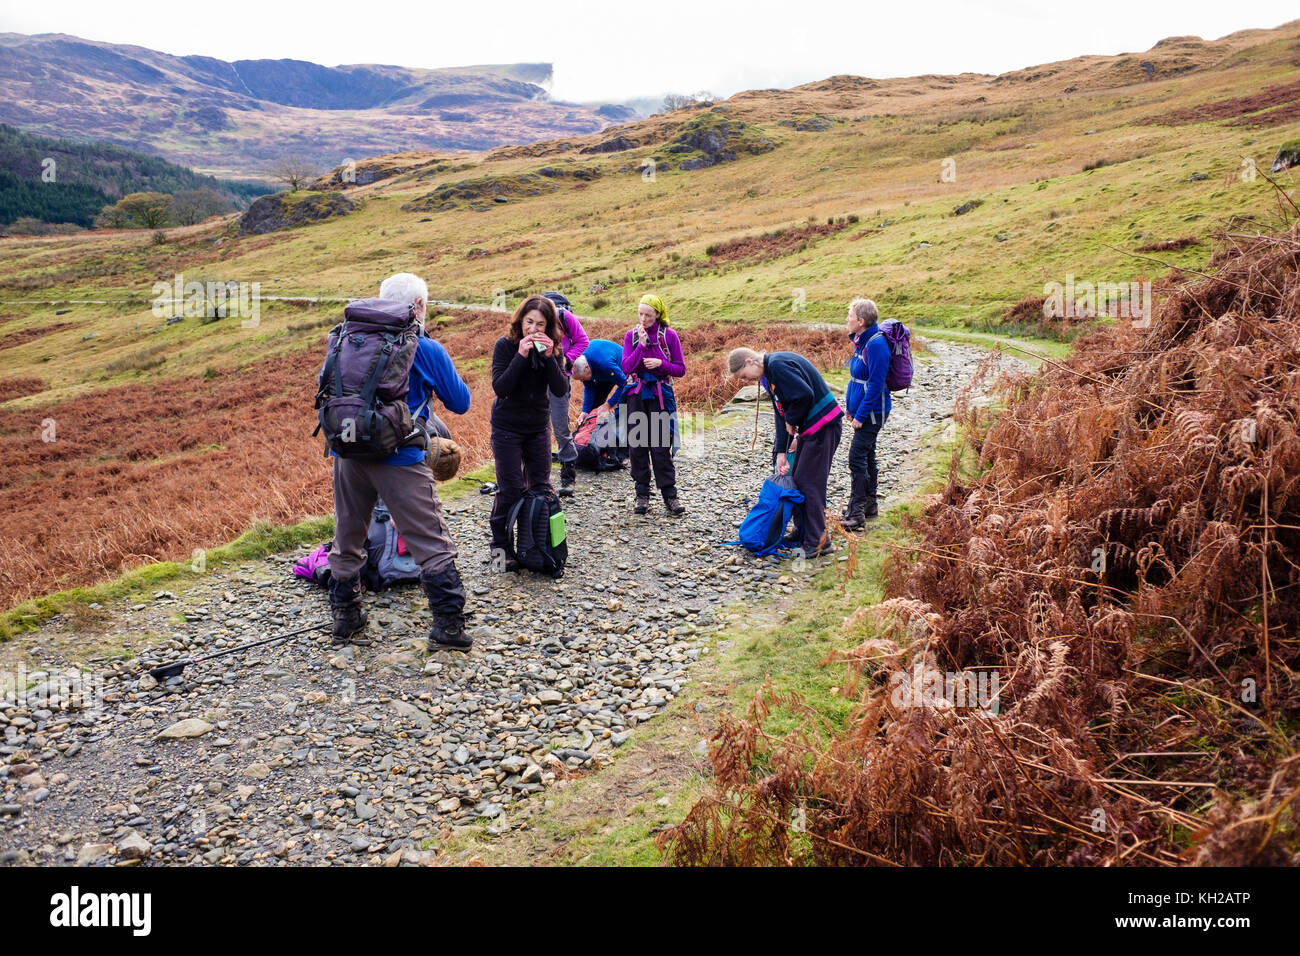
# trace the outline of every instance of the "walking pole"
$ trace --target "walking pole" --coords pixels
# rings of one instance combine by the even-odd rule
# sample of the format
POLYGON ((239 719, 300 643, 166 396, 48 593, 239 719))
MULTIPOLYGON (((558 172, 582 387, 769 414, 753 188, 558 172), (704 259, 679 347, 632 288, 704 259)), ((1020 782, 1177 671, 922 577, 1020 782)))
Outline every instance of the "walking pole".
POLYGON ((322 630, 331 626, 331 622, 323 622, 293 631, 230 648, 214 653, 192 657, 151 669, 147 673, 160 683, 180 675, 187 666, 211 660, 312 631, 322 630))

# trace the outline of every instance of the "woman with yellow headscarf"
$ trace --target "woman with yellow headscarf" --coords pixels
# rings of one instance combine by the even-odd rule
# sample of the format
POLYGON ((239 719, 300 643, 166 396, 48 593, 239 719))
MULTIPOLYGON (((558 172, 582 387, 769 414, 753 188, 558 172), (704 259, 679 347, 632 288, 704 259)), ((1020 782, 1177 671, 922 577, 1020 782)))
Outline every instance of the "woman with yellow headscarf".
POLYGON ((626 333, 623 348, 622 369, 628 377, 626 428, 632 478, 636 489, 635 513, 642 516, 648 512, 652 466, 654 479, 669 513, 677 517, 686 511, 678 499, 673 455, 679 443, 672 379, 684 376, 685 366, 680 341, 675 331, 668 326, 666 306, 657 295, 647 294, 642 297, 638 309, 638 324, 626 333))

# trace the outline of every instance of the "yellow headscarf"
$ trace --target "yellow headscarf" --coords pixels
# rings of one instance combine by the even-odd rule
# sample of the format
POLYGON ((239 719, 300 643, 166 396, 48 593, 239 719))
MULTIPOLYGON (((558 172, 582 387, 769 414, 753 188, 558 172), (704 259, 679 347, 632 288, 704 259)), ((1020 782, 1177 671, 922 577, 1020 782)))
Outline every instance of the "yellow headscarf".
POLYGON ((658 314, 658 318, 662 320, 666 319, 666 308, 661 298, 656 295, 647 293, 641 297, 640 304, 650 305, 658 314))

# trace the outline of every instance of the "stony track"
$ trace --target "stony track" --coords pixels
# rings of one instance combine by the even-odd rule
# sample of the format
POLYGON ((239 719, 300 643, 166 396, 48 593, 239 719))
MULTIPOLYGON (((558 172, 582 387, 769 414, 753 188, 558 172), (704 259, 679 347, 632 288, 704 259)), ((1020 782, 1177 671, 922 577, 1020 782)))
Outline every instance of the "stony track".
MULTIPOLYGON (((37 865, 424 864, 435 862, 442 834, 457 826, 509 827, 515 808, 566 775, 595 773, 633 733, 682 692, 726 609, 777 599, 800 585, 801 573, 788 562, 758 560, 727 546, 767 467, 771 414, 764 410, 757 450, 751 450, 753 416, 743 410, 723 425, 691 437, 677 460, 686 515, 672 520, 656 500, 647 518, 632 516, 632 488, 627 472, 580 476, 579 493, 566 507, 571 547, 569 570, 561 580, 493 572, 486 560, 488 498, 474 494, 446 504, 467 586, 474 648, 469 654, 424 649, 429 615, 418 588, 366 595, 373 646, 337 649, 322 632, 195 666, 161 687, 140 675, 155 664, 229 646, 329 618, 324 593, 289 575, 293 553, 210 573, 175 593, 160 591, 151 601, 111 608, 107 634, 129 657, 51 661, 0 700, 0 863, 37 865), (57 679, 76 664, 94 676, 77 695, 57 679)), ((912 492, 924 437, 950 414, 954 397, 985 353, 939 341, 881 435, 882 492, 887 504, 912 492)), ((846 433, 828 495, 837 510, 847 494, 846 433)), ((45 631, 67 638, 73 623, 55 618, 45 631)))

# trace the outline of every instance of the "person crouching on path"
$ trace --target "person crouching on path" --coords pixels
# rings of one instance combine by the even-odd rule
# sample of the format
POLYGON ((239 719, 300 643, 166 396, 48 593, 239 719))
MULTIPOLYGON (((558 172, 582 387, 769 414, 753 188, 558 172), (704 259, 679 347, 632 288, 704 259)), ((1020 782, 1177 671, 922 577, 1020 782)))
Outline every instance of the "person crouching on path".
POLYGON ((851 481, 850 500, 841 516, 844 529, 859 530, 869 519, 878 516, 878 468, 876 450, 877 437, 892 410, 892 396, 885 383, 891 360, 891 348, 878 326, 878 308, 872 300, 859 298, 849 304, 846 322, 853 349, 849 364, 850 382, 846 391, 845 404, 849 424, 853 431, 848 460, 851 481))
POLYGON ((778 475, 791 474, 796 489, 803 493, 801 550, 806 557, 817 557, 833 551, 825 525, 826 488, 830 469, 841 438, 843 411, 819 372, 805 357, 793 352, 760 353, 748 348, 736 348, 728 354, 728 371, 744 382, 761 384, 772 397, 775 417, 774 462, 778 475), (795 453, 792 474, 786 452, 795 453))
MULTIPOLYGON (((424 448, 410 444, 379 460, 333 457, 334 541, 328 557, 331 575, 329 593, 335 643, 346 643, 365 630, 369 620, 362 606, 360 573, 367 559, 365 544, 376 499, 382 496, 412 556, 421 568, 421 581, 434 621, 427 638, 429 648, 469 649, 472 642, 464 630, 465 591, 455 562, 458 553, 441 509, 437 488, 424 448)), ((470 393, 443 345, 423 335, 428 292, 426 282, 411 273, 400 273, 383 280, 378 298, 411 306, 421 332, 409 378, 408 404, 414 417, 420 409, 430 411, 431 397, 436 396, 451 413, 464 414, 470 409, 470 393)))
MULTIPOLYGON (((490 517, 492 559, 505 554, 512 533, 507 524, 512 507, 530 489, 550 488, 551 462, 550 396, 566 395, 569 385, 562 368, 563 355, 560 344, 559 317, 552 301, 538 294, 527 299, 515 310, 508 332, 495 343, 491 365, 492 386, 496 395, 491 411, 491 443, 495 460, 497 489, 490 517)), ((505 570, 517 570, 516 562, 506 559, 505 570)))
POLYGON ((560 346, 562 353, 562 370, 565 375, 566 388, 562 395, 550 397, 551 422, 561 467, 559 497, 573 496, 576 480, 576 461, 578 454, 573 439, 570 423, 570 389, 569 378, 574 362, 583 355, 589 344, 589 337, 577 317, 572 313, 569 300, 559 292, 545 292, 544 296, 556 306, 560 329, 560 346))
POLYGON ((680 341, 675 331, 668 327, 665 305, 657 295, 648 294, 642 297, 638 309, 639 324, 626 333, 623 346, 622 369, 629 381, 626 397, 626 427, 632 477, 635 484, 635 514, 644 515, 648 510, 652 462, 655 482, 660 491, 667 511, 677 517, 686 511, 678 499, 673 453, 677 437, 676 402, 671 379, 684 376, 685 368, 680 341))
POLYGON ((584 421, 594 415, 598 419, 610 414, 625 401, 625 395, 628 387, 627 376, 622 369, 622 349, 616 342, 596 338, 591 340, 585 352, 573 363, 572 378, 583 383, 582 415, 584 421))

